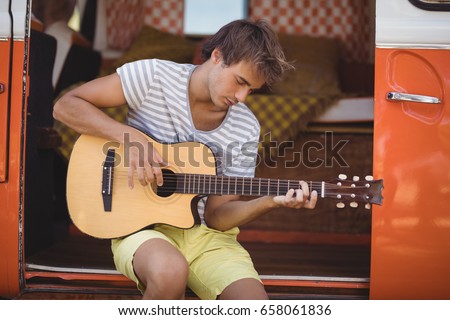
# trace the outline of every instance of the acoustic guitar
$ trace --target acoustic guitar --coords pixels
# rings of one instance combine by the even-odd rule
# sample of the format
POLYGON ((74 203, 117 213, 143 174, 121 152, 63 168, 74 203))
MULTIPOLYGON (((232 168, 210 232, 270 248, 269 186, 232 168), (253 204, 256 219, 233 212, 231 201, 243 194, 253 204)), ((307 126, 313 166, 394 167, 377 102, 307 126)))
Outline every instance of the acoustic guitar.
MULTIPOLYGON (((67 179, 67 200, 70 217, 75 225, 83 232, 94 237, 109 239, 125 236, 157 223, 166 224, 181 228, 191 228, 197 221, 196 205, 201 196, 208 195, 277 196, 285 194, 291 188, 296 189, 300 187, 300 181, 276 179, 221 176, 216 176, 216 159, 211 149, 203 144, 195 142, 187 142, 172 144, 161 144, 146 135, 148 140, 169 164, 163 171, 164 184, 160 188, 154 184, 142 185, 136 181, 133 189, 128 188, 128 165, 126 157, 126 148, 139 148, 139 146, 122 144, 93 136, 81 135, 74 146, 69 163, 67 179)), ((320 198, 332 198, 338 201, 337 207, 344 207, 344 201, 350 201, 350 205, 354 207, 361 203, 370 208, 371 204, 382 205, 382 196, 383 180, 351 181, 341 178, 325 182, 307 182, 311 190, 316 190, 320 198)))

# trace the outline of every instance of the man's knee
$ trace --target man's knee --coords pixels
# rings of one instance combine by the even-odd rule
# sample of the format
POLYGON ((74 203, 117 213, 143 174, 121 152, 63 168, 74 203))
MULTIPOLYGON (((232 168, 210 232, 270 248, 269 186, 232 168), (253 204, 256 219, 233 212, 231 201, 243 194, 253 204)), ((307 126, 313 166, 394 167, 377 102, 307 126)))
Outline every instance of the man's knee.
POLYGON ((250 278, 243 278, 245 279, 238 280, 232 283, 227 287, 226 287, 222 293, 218 298, 222 300, 239 300, 243 299, 248 300, 264 300, 269 299, 263 285, 258 280, 250 278))
POLYGON ((166 264, 162 263, 158 264, 156 268, 152 269, 150 266, 144 276, 145 278, 144 282, 146 287, 143 298, 148 299, 182 299, 184 296, 186 288, 189 270, 186 261, 182 261, 176 265, 172 264, 166 264))
POLYGON ((189 273, 189 267, 187 261, 181 253, 170 244, 163 240, 148 243, 139 248, 134 257, 133 266, 137 276, 145 287, 147 288, 143 297, 165 299, 163 298, 174 299, 183 296, 186 286, 189 273))

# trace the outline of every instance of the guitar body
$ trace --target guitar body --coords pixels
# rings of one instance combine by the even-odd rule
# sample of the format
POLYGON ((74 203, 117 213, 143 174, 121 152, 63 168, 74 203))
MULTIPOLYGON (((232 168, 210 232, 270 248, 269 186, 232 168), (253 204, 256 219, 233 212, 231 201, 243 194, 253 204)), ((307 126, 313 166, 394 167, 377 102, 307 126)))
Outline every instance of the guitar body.
MULTIPOLYGON (((193 226, 195 221, 191 208, 195 206, 197 195, 176 193, 169 195, 161 196, 157 194, 156 184, 142 186, 134 177, 134 188, 130 189, 128 185, 128 169, 127 162, 124 156, 124 145, 104 139, 85 135, 81 135, 75 144, 69 163, 67 179, 67 200, 70 216, 74 224, 84 233, 99 238, 115 238, 125 236, 142 229, 152 224, 161 223, 181 228, 189 228, 193 226), (104 178, 104 164, 108 150, 114 150, 115 156, 113 171, 113 180, 111 186, 111 210, 106 212, 102 191, 102 182, 104 178)), ((175 173, 189 173, 215 175, 216 171, 214 154, 208 147, 200 143, 190 142, 171 144, 159 144, 147 136, 148 140, 169 164, 166 168, 175 173)))

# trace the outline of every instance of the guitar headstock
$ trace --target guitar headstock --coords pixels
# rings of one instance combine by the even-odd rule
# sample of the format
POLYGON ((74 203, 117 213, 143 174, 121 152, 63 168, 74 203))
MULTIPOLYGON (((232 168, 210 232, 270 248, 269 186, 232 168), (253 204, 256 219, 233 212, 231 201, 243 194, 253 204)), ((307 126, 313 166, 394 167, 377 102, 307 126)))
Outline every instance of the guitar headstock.
POLYGON ((370 210, 371 204, 382 205, 383 197, 381 193, 383 188, 383 179, 373 180, 373 176, 366 176, 364 181, 360 181, 359 177, 354 176, 352 180, 347 180, 347 176, 341 173, 338 178, 325 183, 325 196, 339 200, 336 207, 341 208, 345 207, 344 201, 350 201, 350 207, 358 207, 358 203, 365 203, 365 208, 370 210))

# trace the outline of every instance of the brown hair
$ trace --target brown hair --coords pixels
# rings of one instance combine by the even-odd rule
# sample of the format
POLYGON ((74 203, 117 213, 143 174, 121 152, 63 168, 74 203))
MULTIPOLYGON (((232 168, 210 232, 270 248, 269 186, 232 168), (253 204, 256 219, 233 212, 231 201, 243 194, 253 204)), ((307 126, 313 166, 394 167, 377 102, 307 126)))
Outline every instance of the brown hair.
POLYGON ((263 20, 254 21, 244 20, 236 20, 222 27, 217 33, 206 40, 202 48, 201 55, 202 60, 205 61, 210 58, 213 50, 217 48, 221 52, 224 64, 228 66, 244 61, 248 61, 256 65, 258 71, 262 74, 266 81, 266 85, 270 86, 281 79, 282 74, 287 70, 293 69, 293 66, 287 62, 283 51, 279 43, 277 35, 271 28, 267 22, 263 20))

